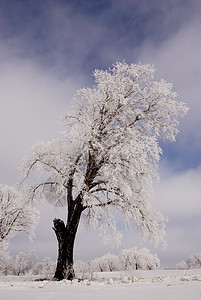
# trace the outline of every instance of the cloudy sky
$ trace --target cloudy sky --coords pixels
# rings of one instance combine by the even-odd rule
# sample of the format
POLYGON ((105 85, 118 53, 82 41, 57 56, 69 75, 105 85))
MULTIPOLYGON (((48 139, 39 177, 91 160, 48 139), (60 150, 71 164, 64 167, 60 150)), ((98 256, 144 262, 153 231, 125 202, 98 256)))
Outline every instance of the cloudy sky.
MULTIPOLYGON (((97 68, 107 68, 117 61, 125 60, 129 63, 154 63, 157 68, 156 79, 163 78, 172 83, 181 101, 187 103, 190 108, 188 115, 180 122, 180 132, 175 143, 162 143, 163 153, 160 164, 160 182, 155 186, 153 206, 169 218, 167 225, 167 248, 164 253, 160 247, 156 250, 149 244, 141 242, 135 230, 125 232, 121 247, 113 250, 101 244, 96 232, 87 232, 82 224, 79 229, 75 252, 76 259, 88 260, 109 252, 117 253, 124 248, 147 246, 152 251, 158 254, 164 267, 174 267, 176 263, 184 260, 193 253, 201 251, 201 132, 201 25, 201 2, 197 0, 69 0, 0 0, 0 137, 1 141, 0 154, 0 184, 15 185, 19 180, 19 168, 25 155, 31 155, 31 147, 37 140, 48 140, 58 136, 61 130, 61 117, 70 109, 71 101, 77 89, 93 84, 92 71, 97 68)), ((23 235, 14 238, 10 246, 10 253, 14 255, 21 250, 35 249, 40 260, 47 256, 56 259, 57 249, 55 236, 51 228, 53 218, 65 216, 64 212, 57 210, 46 203, 41 203, 41 220, 36 231, 36 238, 32 243, 23 235)))

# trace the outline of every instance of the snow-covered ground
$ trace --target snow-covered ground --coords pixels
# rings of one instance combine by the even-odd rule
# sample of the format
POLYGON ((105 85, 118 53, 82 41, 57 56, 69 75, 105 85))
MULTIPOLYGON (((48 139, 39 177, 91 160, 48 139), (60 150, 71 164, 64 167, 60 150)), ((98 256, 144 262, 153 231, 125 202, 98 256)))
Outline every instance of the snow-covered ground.
POLYGON ((49 280, 43 281, 35 281, 36 277, 32 276, 19 276, 21 277, 12 276, 0 277, 0 299, 3 300, 25 299, 32 300, 46 300, 57 299, 62 300, 66 299, 77 300, 108 300, 128 300, 136 299, 139 300, 156 300, 192 300, 197 299, 201 300, 201 270, 166 270, 146 271, 124 272, 115 272, 93 273, 93 280, 77 280, 69 281, 65 280, 61 281, 53 281, 49 280))

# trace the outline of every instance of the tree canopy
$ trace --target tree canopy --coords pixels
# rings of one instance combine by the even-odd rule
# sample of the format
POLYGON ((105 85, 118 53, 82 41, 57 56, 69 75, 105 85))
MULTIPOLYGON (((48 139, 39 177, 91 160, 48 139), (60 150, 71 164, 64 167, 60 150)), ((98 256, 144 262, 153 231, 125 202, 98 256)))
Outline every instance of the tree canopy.
POLYGON ((116 63, 110 70, 94 70, 95 82, 93 88, 83 88, 78 91, 73 103, 72 111, 65 116, 65 129, 60 138, 47 142, 39 142, 34 146, 32 158, 25 160, 22 170, 26 179, 35 168, 42 176, 38 182, 29 188, 29 196, 32 200, 37 197, 39 190, 44 192, 45 197, 56 205, 62 205, 67 204, 68 216, 66 228, 74 222, 75 211, 79 208, 80 214, 84 212, 90 226, 101 228, 106 240, 111 240, 118 236, 114 214, 115 210, 121 211, 125 217, 126 223, 130 225, 134 222, 146 238, 150 237, 156 244, 164 239, 164 217, 159 213, 153 211, 150 204, 153 180, 158 176, 157 172, 158 164, 162 151, 159 145, 159 140, 164 138, 173 142, 178 131, 178 118, 183 116, 187 113, 188 109, 184 103, 176 101, 177 95, 172 90, 172 85, 163 80, 159 81, 154 80, 155 67, 151 65, 131 64, 123 63, 116 63))

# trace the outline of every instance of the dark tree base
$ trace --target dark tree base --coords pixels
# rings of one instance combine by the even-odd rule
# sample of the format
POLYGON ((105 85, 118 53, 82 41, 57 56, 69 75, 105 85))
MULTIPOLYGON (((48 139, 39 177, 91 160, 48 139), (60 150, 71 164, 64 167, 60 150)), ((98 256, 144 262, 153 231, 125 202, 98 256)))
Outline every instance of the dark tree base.
POLYGON ((54 277, 54 279, 61 280, 65 279, 72 280, 75 278, 75 273, 73 267, 73 255, 74 243, 77 230, 81 213, 81 209, 78 214, 74 214, 74 219, 73 217, 66 227, 64 223, 61 219, 55 219, 53 220, 54 226, 53 228, 55 232, 58 242, 58 254, 57 265, 54 277))

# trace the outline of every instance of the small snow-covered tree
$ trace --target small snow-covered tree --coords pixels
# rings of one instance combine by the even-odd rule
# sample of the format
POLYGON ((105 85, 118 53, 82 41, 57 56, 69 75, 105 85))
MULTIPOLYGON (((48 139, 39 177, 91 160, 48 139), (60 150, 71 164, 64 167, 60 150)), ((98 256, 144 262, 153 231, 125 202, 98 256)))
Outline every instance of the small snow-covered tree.
POLYGON ((19 276, 19 275, 23 275, 27 273, 32 271, 33 267, 35 266, 37 257, 34 250, 33 250, 26 254, 25 252, 19 252, 16 256, 15 262, 14 265, 14 273, 19 276))
POLYGON ((22 275, 24 275, 26 271, 26 254, 23 252, 18 252, 20 253, 16 255, 15 261, 15 265, 14 270, 15 268, 15 273, 17 276, 22 275))
POLYGON ((199 253, 196 253, 189 257, 186 261, 187 265, 189 269, 197 269, 201 268, 201 252, 197 252, 199 253))
POLYGON ((121 251, 119 255, 122 267, 123 267, 123 270, 131 270, 138 269, 138 251, 136 247, 129 249, 125 249, 121 251))
POLYGON ((41 262, 37 262, 32 269, 32 271, 31 271, 33 275, 43 275, 43 270, 42 272, 43 268, 43 263, 41 262))
POLYGON ((160 265, 160 261, 156 254, 151 254, 148 249, 144 248, 142 249, 138 249, 134 247, 135 248, 125 249, 120 252, 120 262, 121 260, 122 268, 125 270, 135 270, 139 269, 144 270, 151 270, 155 269, 157 268, 155 267, 160 265))
POLYGON ((52 277, 55 271, 55 263, 50 259, 52 258, 47 257, 43 259, 43 263, 42 274, 43 275, 49 278, 50 277, 52 277))
POLYGON ((108 271, 112 272, 113 271, 117 271, 119 268, 119 260, 118 256, 113 254, 108 253, 104 255, 104 256, 93 259, 90 263, 91 268, 93 272, 103 272, 108 271))
POLYGON ((34 250, 30 251, 26 256, 26 267, 25 269, 26 273, 30 272, 30 270, 31 272, 36 263, 37 257, 37 255, 36 255, 34 250))
POLYGON ((42 262, 38 262, 34 265, 32 269, 30 270, 33 275, 42 275, 48 278, 52 277, 55 271, 55 267, 56 267, 55 263, 49 257, 45 257, 42 262))
POLYGON ((105 263, 105 271, 110 271, 110 272, 119 270, 119 260, 118 256, 110 253, 108 253, 101 257, 101 258, 105 263))
POLYGON ((15 236, 17 232, 26 232, 31 238, 34 234, 34 229, 37 222, 37 218, 38 214, 32 203, 29 202, 25 199, 22 196, 15 188, 3 185, 0 185, 0 248, 5 250, 7 246, 10 239, 15 236))
POLYGON ((84 279, 86 275, 86 274, 91 273, 91 271, 89 263, 81 261, 76 260, 74 263, 74 266, 75 274, 77 274, 76 277, 78 274, 79 278, 84 279))
POLYGON ((128 225, 135 223, 145 238, 149 237, 157 244, 164 239, 164 217, 160 214, 153 211, 150 204, 150 199, 152 195, 152 182, 157 176, 157 169, 161 151, 159 144, 160 137, 174 142, 178 129, 178 118, 184 116, 188 110, 185 104, 176 101, 176 93, 172 91, 172 85, 163 80, 159 81, 154 80, 155 69, 152 65, 130 64, 124 63, 116 63, 110 70, 94 70, 95 84, 92 88, 86 88, 79 90, 73 104, 73 111, 65 117, 66 131, 63 136, 59 139, 48 142, 40 142, 35 145, 31 159, 27 159, 22 168, 23 175, 25 179, 35 170, 43 174, 36 184, 30 186, 29 199, 40 198, 42 191, 46 199, 56 205, 63 206, 67 203, 67 218, 66 222, 60 219, 54 219, 54 229, 58 242, 58 257, 56 271, 54 277, 58 279, 66 278, 70 279, 74 277, 73 262, 73 256, 74 242, 81 216, 85 215, 91 227, 98 227, 102 231, 105 241, 119 240, 120 235, 117 230, 114 214, 116 209, 122 212, 128 225))
POLYGON ((98 257, 96 258, 91 261, 90 262, 90 266, 92 271, 95 272, 102 272, 107 271, 107 268, 106 263, 104 259, 101 258, 103 257, 98 257))
POLYGON ((0 249, 0 274, 2 274, 6 276, 6 275, 11 274, 12 274, 13 270, 13 264, 12 259, 9 254, 4 251, 0 249))
POLYGON ((178 269, 200 269, 201 267, 201 252, 197 252, 199 253, 196 253, 192 255, 188 258, 187 257, 186 261, 183 261, 177 264, 176 267, 178 269))
POLYGON ((146 270, 153 270, 160 266, 160 261, 157 255, 155 254, 151 254, 149 250, 147 248, 143 248, 139 250, 138 257, 137 256, 138 261, 137 264, 139 269, 146 270))
POLYGON ((187 263, 184 261, 181 262, 176 264, 176 269, 180 270, 184 270, 188 269, 187 263))

